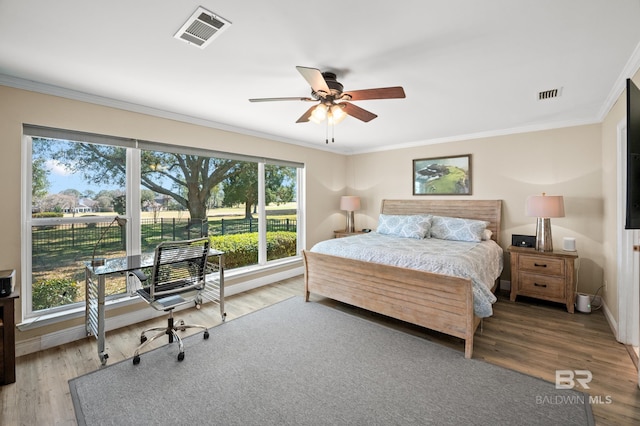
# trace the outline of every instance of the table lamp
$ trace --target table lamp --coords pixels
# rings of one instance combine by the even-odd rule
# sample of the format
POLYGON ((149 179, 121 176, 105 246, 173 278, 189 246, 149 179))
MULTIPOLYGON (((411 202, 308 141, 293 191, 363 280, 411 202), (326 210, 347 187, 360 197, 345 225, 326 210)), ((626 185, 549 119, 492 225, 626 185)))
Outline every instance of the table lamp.
POLYGON ((346 225, 345 232, 354 232, 354 211, 361 209, 360 208, 360 197, 356 196, 342 196, 340 202, 340 209, 346 211, 346 225))
POLYGON ((96 253, 96 250, 106 234, 111 227, 116 223, 121 227, 126 227, 127 219, 116 216, 109 224, 104 230, 101 234, 93 249, 91 264, 91 267, 102 266, 106 263, 106 258, 102 257, 98 258, 95 257, 96 253))
POLYGON ((563 196, 548 196, 544 193, 540 196, 529 196, 526 202, 526 214, 530 217, 537 217, 536 232, 536 250, 544 252, 553 251, 552 232, 550 222, 550 218, 561 217, 565 217, 563 196))

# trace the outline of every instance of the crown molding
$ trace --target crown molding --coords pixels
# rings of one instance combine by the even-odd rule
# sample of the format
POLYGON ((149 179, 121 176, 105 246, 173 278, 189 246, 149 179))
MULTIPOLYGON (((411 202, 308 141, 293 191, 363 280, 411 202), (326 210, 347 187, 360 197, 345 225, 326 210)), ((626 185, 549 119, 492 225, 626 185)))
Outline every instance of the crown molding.
POLYGON ((245 135, 315 149, 336 152, 325 148, 270 134, 254 131, 244 128, 229 125, 193 116, 173 112, 133 103, 87 93, 26 79, 0 73, 0 85, 24 90, 98 105, 167 119, 245 135))
POLYGON ((634 50, 634 51, 616 80, 598 115, 599 121, 603 121, 608 113, 618 100, 626 88, 626 79, 631 78, 637 73, 640 68, 640 42, 634 50))

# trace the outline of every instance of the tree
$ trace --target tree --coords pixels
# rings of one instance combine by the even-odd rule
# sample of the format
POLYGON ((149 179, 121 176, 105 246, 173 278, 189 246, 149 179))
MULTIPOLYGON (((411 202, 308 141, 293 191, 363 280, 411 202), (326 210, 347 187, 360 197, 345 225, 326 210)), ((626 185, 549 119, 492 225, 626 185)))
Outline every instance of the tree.
POLYGON ((226 177, 224 187, 224 193, 223 206, 230 207, 239 204, 244 204, 245 208, 245 218, 248 219, 252 217, 252 212, 251 207, 258 203, 258 163, 242 162, 226 177))
POLYGON ((225 179, 226 175, 237 166, 238 162, 233 160, 219 159, 203 156, 143 151, 142 158, 141 182, 147 188, 157 193, 169 196, 182 207, 188 210, 192 219, 207 219, 207 205, 210 195, 216 186, 225 179))
MULTIPOLYGON (((232 206, 236 204, 244 204, 245 216, 248 219, 252 217, 252 206, 257 205, 258 199, 258 163, 243 162, 230 173, 225 181, 223 206, 232 206)), ((265 165, 265 205, 275 202, 278 204, 293 201, 295 192, 295 176, 296 172, 294 168, 271 165, 265 165)))
POLYGON ((60 194, 67 195, 74 197, 78 200, 81 196, 82 195, 80 191, 76 189, 68 188, 70 189, 66 189, 60 192, 60 194))
POLYGON ((141 190, 141 208, 146 211, 151 211, 153 214, 153 220, 155 224, 158 218, 158 214, 162 207, 162 204, 158 203, 155 196, 154 192, 147 189, 141 190))
POLYGON ((41 203, 43 211, 55 211, 62 212, 66 211, 71 212, 76 204, 76 198, 70 195, 62 194, 50 194, 43 198, 41 203))
MULTIPOLYGON (((207 203, 209 195, 215 186, 223 181, 229 171, 238 163, 233 160, 219 159, 202 156, 148 151, 142 151, 141 160, 141 184, 146 188, 158 194, 167 195, 189 212, 192 219, 205 219, 207 203)), ((48 151, 50 156, 61 163, 71 172, 80 173, 87 182, 99 185, 110 185, 124 188, 126 183, 126 149, 121 147, 50 139, 34 138, 34 145, 39 142, 39 149, 48 151)), ((118 213, 123 207, 114 200, 114 208, 118 213)))
POLYGON ((36 203, 47 195, 50 184, 48 179, 50 172, 46 167, 46 161, 42 158, 35 158, 32 164, 32 200, 36 203))

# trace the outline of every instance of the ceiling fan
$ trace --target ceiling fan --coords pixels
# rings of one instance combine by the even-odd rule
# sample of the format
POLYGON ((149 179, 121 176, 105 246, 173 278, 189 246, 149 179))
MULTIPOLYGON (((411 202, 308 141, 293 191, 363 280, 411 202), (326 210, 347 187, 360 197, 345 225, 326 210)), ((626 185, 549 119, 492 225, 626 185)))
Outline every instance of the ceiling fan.
POLYGON ((332 72, 323 72, 314 68, 296 66, 297 69, 311 87, 311 97, 295 97, 261 98, 249 99, 250 102, 293 101, 319 102, 311 107, 295 122, 299 123, 311 121, 317 123, 327 120, 327 124, 332 126, 339 123, 348 115, 365 122, 373 120, 378 115, 350 103, 354 101, 384 99, 405 98, 405 92, 401 86, 358 90, 344 92, 342 84, 336 80, 336 74, 332 72))

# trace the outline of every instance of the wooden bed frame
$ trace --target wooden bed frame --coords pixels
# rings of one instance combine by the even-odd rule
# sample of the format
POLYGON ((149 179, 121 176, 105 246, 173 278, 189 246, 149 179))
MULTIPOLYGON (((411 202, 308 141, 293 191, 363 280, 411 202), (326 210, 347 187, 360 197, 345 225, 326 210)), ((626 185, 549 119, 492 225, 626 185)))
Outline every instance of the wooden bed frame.
MULTIPOLYGON (((303 254, 305 267, 305 301, 313 293, 463 339, 465 343, 465 358, 472 358, 473 336, 481 320, 474 315, 472 284, 470 279, 451 276, 316 253, 304 250, 303 254)), ((434 215, 484 220, 490 223, 488 227, 493 233, 492 238, 499 244, 502 200, 383 200, 381 210, 382 214, 412 214, 429 213, 434 215)))

